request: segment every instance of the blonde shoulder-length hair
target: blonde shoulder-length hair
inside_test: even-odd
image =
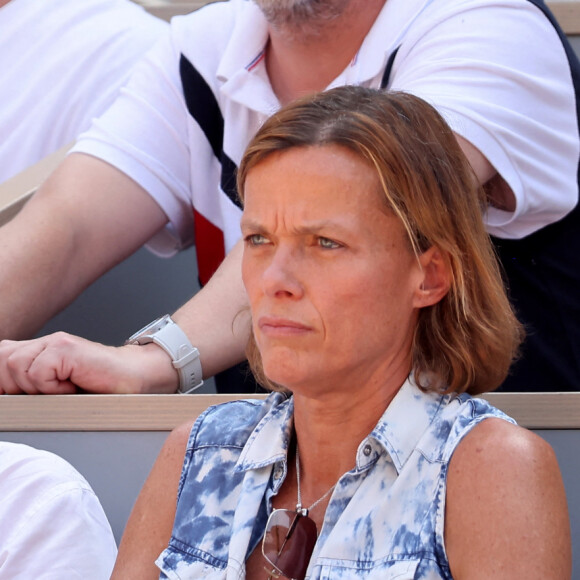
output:
[[[446,257],[451,275],[451,289],[441,301],[420,311],[413,341],[412,366],[416,383],[424,390],[477,394],[496,389],[505,378],[523,337],[523,331],[508,301],[495,254],[482,220],[486,207],[485,195],[451,130],[436,110],[422,99],[407,93],[379,91],[348,85],[293,102],[268,119],[248,146],[238,171],[238,191],[243,202],[245,179],[253,167],[274,153],[298,147],[337,145],[348,148],[376,170],[387,207],[398,216],[407,232],[411,248],[418,255],[435,245]],[[264,376],[257,346],[252,338],[248,347],[248,358],[256,378],[267,388],[279,388]]]

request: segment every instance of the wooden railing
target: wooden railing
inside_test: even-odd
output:
[[[259,398],[263,395],[74,395],[58,396],[0,396],[0,431],[168,431],[180,424],[197,416],[210,405],[241,398]],[[491,403],[517,420],[519,424],[531,429],[580,429],[580,392],[574,393],[490,393],[485,396]]]
[[[576,35],[580,34],[580,1],[572,0],[573,1],[559,2],[549,2],[547,3],[565,33],[570,36]]]
[[[98,495],[110,521],[117,541],[121,538],[132,505],[170,429],[186,421],[194,419],[210,405],[238,398],[236,395],[70,395],[66,396],[0,396],[0,440],[22,443],[57,453],[72,463],[89,481]],[[532,428],[554,446],[563,474],[569,501],[574,549],[580,555],[580,474],[578,470],[578,448],[580,444],[580,393],[492,394],[486,396],[491,402],[518,420],[521,425]]]

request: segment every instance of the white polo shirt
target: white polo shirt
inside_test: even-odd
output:
[[[542,12],[528,0],[388,0],[355,58],[331,85],[356,84],[379,87],[388,56],[399,47],[387,88],[412,92],[432,103],[445,117],[454,131],[475,145],[500,172],[515,194],[517,206],[513,213],[490,209],[486,218],[489,232],[499,237],[520,238],[562,217],[574,207],[578,198],[577,173],[580,150],[573,84],[566,55],[555,30]],[[167,214],[170,225],[149,244],[159,254],[168,255],[194,242],[194,211],[201,217],[195,227],[206,228],[198,240],[198,256],[210,251],[219,242],[208,231],[223,232],[223,250],[228,251],[239,238],[240,209],[227,183],[220,187],[220,179],[230,180],[247,144],[262,122],[280,106],[270,86],[263,57],[268,35],[265,18],[250,0],[232,0],[209,5],[188,16],[173,18],[170,38],[157,46],[135,72],[122,96],[79,142],[75,149],[101,158],[122,170],[146,189]]]

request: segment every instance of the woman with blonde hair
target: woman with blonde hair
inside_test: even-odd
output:
[[[451,131],[433,108],[415,96],[344,86],[291,104],[269,119],[249,145],[238,173],[238,189],[245,205],[241,226],[244,240],[243,275],[253,323],[248,355],[259,379],[276,391],[265,400],[239,401],[211,408],[192,425],[177,429],[169,438],[134,509],[123,540],[113,578],[155,578],[161,568],[161,578],[420,579],[561,579],[570,578],[571,550],[565,495],[555,456],[547,444],[475,395],[494,389],[504,380],[523,334],[507,300],[493,251],[483,226],[484,197]]]

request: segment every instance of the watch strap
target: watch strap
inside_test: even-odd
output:
[[[131,337],[126,343],[133,344],[146,344],[153,342],[165,350],[172,359],[172,363],[179,375],[179,386],[176,392],[184,394],[190,393],[197,389],[203,384],[201,363],[198,349],[193,346],[184,332],[167,314],[165,316],[152,323]]]

